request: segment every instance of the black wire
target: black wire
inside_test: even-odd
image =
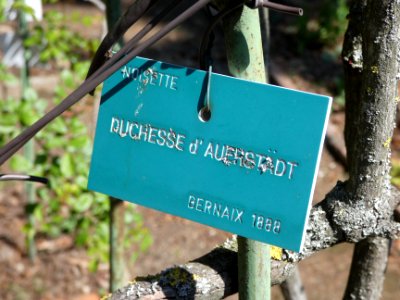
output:
[[[212,61],[212,54],[211,56],[212,49],[212,45],[214,41],[215,37],[213,31],[216,25],[221,22],[223,18],[234,12],[243,6],[243,2],[232,7],[227,7],[212,18],[211,22],[207,28],[203,36],[200,47],[199,53],[199,57],[200,69],[207,70]]]
[[[127,9],[123,15],[116,23],[103,39],[98,48],[93,58],[86,77],[87,78],[89,77],[104,64],[107,59],[106,54],[112,47],[115,44],[121,39],[128,29],[132,26],[149,10],[160,0],[138,0],[131,4]],[[90,92],[93,96],[94,91]]]
[[[25,181],[41,183],[47,185],[49,181],[47,178],[40,177],[36,176],[27,175],[17,174],[0,174],[0,181]]]
[[[176,9],[178,4],[184,0],[173,0],[175,1],[170,1],[168,6],[166,7],[144,27],[127,43],[126,51],[125,55],[136,47],[139,41],[157,25],[162,19],[170,14],[175,9]]]
[[[110,60],[102,62],[104,65],[101,65],[97,62],[91,64],[95,64],[95,67],[92,68],[92,74],[88,77],[84,83],[88,83],[102,72],[108,68],[112,66],[113,63],[117,61],[131,51],[143,37],[155,27],[162,19],[164,17],[170,14],[175,7],[181,0],[175,0],[158,14],[132,38],[126,43],[124,47],[119,50]],[[11,149],[8,151],[12,151],[13,154],[20,149],[26,142],[25,140],[28,140],[34,137],[40,129],[39,130],[30,134],[26,136],[26,139],[22,140],[21,143],[17,144]],[[1,150],[4,149],[0,149],[0,161],[1,161]],[[82,83],[81,87],[84,85]],[[0,166],[2,163],[0,162]]]
[[[37,121],[31,126],[27,128],[20,134],[0,149],[0,166],[6,161],[37,133],[49,123],[77,102],[115,72],[130,61],[141,52],[153,44],[187,19],[193,15],[210,2],[212,0],[198,0],[198,1],[160,29],[159,31],[143,42],[139,44],[131,51],[119,60],[116,59],[117,55],[114,56],[93,74],[74,91],[42,118]],[[122,52],[121,56],[126,53],[121,51],[121,49],[117,54]],[[129,47],[125,48],[128,44],[123,49],[129,49]]]

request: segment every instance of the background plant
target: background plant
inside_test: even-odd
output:
[[[35,215],[36,223],[32,226],[26,225],[27,233],[33,231],[40,235],[53,238],[65,233],[73,235],[78,246],[86,247],[91,259],[90,268],[95,270],[99,262],[108,260],[109,231],[108,227],[109,217],[108,212],[110,208],[108,197],[87,190],[87,180],[92,144],[91,135],[86,124],[82,122],[82,112],[74,110],[67,113],[54,121],[35,137],[35,161],[28,161],[23,155],[17,155],[12,158],[9,165],[12,170],[49,178],[49,186],[42,186],[37,189],[37,203],[27,205],[27,212]],[[11,97],[0,99],[0,145],[2,145],[23,128],[32,124],[50,107],[59,102],[72,90],[84,80],[89,64],[89,60],[98,45],[98,39],[89,39],[69,29],[64,14],[54,10],[48,10],[44,15],[44,22],[37,22],[31,27],[28,38],[23,43],[30,53],[39,53],[40,62],[46,66],[50,66],[60,72],[60,83],[55,87],[53,99],[43,99],[31,87],[26,91],[22,100]],[[152,241],[149,231],[144,227],[142,218],[133,205],[128,205],[124,219],[127,225],[126,247],[132,247],[135,243],[137,251],[131,258],[135,259],[139,253],[146,250]],[[0,78],[4,85],[17,81],[4,65],[0,65]],[[22,9],[27,13],[32,13],[29,9],[17,1],[14,9]],[[75,15],[73,19],[80,21],[85,20],[85,25],[90,26],[90,20]]]

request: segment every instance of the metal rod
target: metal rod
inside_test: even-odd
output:
[[[30,87],[29,76],[29,62],[30,58],[29,49],[26,48],[24,44],[29,35],[29,30],[25,13],[22,9],[18,11],[18,30],[22,42],[23,58],[23,63],[20,70],[21,88],[21,102],[27,101],[27,92]],[[26,245],[30,261],[35,261],[37,252],[35,242],[35,218],[33,213],[29,208],[27,211],[28,227],[26,234]],[[35,187],[32,183],[28,181],[24,183],[24,192],[27,206],[33,206],[36,202],[36,192]],[[26,160],[30,162],[34,162],[35,153],[34,144],[32,140],[26,144],[24,148],[23,154]]]
[[[277,11],[294,15],[301,16],[303,15],[303,9],[301,8],[289,6],[281,4],[280,4],[266,0],[254,0],[252,1],[251,2],[250,7],[255,8],[261,8],[263,7],[271,9]]]
[[[295,15],[302,16],[303,14],[303,10],[302,8],[294,7],[289,6],[275,3],[268,1],[264,1],[263,6],[264,7],[275,10],[277,11]]]
[[[110,243],[109,260],[110,268],[109,272],[110,276],[109,281],[109,292],[115,292],[119,288],[123,287],[129,279],[128,274],[127,264],[125,263],[124,242],[126,225],[125,224],[125,207],[124,202],[115,198],[111,197],[109,198],[110,204],[110,210],[109,214],[110,218],[109,235]]]
[[[125,208],[123,203],[121,200],[109,197],[110,204],[109,217],[109,292],[111,293],[115,291],[126,283],[128,279],[127,273],[128,275],[127,265],[125,264],[124,249],[125,223]],[[121,16],[121,4],[120,0],[105,0],[106,8],[106,18],[108,31],[114,31],[114,27]],[[122,48],[123,42],[123,38],[118,38],[115,42],[116,46],[119,50]],[[97,70],[93,69],[92,73]]]
[[[263,56],[263,50],[261,38],[259,15],[258,10],[253,10],[245,6],[241,11],[226,16],[223,25],[229,70],[234,76],[250,80],[262,82],[266,82],[265,66]],[[271,284],[270,273],[270,246],[265,244],[242,237],[238,237],[239,294],[240,300],[256,300],[261,299],[266,300],[270,299],[270,288]],[[227,0],[225,5],[229,5]],[[247,100],[243,99],[244,103]]]

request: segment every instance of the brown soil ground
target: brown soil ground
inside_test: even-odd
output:
[[[22,194],[22,185],[9,183],[0,185],[0,299],[8,300],[49,299],[70,299],[81,300],[98,299],[107,292],[108,280],[108,265],[101,265],[96,273],[89,273],[88,268],[88,257],[84,250],[74,247],[72,238],[66,235],[54,240],[38,239],[37,246],[40,250],[36,261],[32,263],[27,259],[24,244],[23,226],[26,222],[23,209],[24,201]],[[150,249],[137,260],[135,264],[129,266],[131,277],[155,273],[171,265],[182,263],[200,256],[225,240],[231,234],[179,218],[144,208],[138,207],[155,241]],[[323,60],[320,50],[299,54],[292,53],[286,39],[293,38],[284,34],[281,23],[273,23],[271,57],[272,64],[279,67],[279,80],[302,90],[326,93],[332,93],[325,86],[331,87],[333,79],[340,75],[340,64],[338,59]],[[307,295],[309,299],[340,299],[345,288],[352,255],[352,245],[344,244],[323,251],[300,263],[299,267]],[[194,18],[144,53],[144,56],[196,68],[197,50],[200,35],[206,21],[203,17]],[[325,149],[322,157],[314,199],[314,203],[318,202],[338,181],[347,178],[343,168]],[[400,292],[400,244],[394,244],[390,255],[386,276],[383,299],[398,299]],[[90,35],[101,36],[101,14],[89,5],[70,5],[64,4],[59,7],[65,12],[79,11],[83,14],[94,16],[96,26],[90,30]],[[57,78],[55,73],[39,70],[32,80],[33,85],[42,95],[51,94],[49,88]],[[226,73],[226,67],[221,33],[218,31],[213,53],[215,72]],[[344,114],[339,108],[332,114],[331,123],[340,134],[344,126]],[[92,120],[92,101],[85,101],[82,107],[87,110],[86,117],[88,121]],[[278,287],[273,287],[273,299],[283,299]],[[395,154],[400,153],[399,142],[394,148]],[[400,135],[396,132],[395,142],[400,140]],[[135,30],[131,30],[126,36],[132,35]],[[338,139],[342,139],[339,133]]]

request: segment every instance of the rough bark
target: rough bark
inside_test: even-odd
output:
[[[358,1],[353,0],[350,4],[349,22],[345,37],[342,56],[343,58],[345,91],[346,109],[346,119],[345,138],[348,157],[354,157],[357,147],[357,143],[353,143],[356,130],[354,129],[359,128],[358,118],[361,104],[360,98],[361,84],[361,77],[363,64],[362,47],[362,15],[366,4],[366,0]],[[353,173],[354,168],[352,164],[356,160],[352,160],[348,165],[349,171]],[[348,125],[353,123],[353,126]]]
[[[389,200],[391,194],[389,173],[390,167],[390,143],[395,120],[396,104],[399,45],[400,5],[399,1],[386,0],[382,1],[366,0],[368,1],[352,1],[350,12],[349,27],[345,39],[343,53],[346,82],[346,141],[348,152],[349,172],[350,176],[346,188],[352,202],[345,204],[357,207],[364,212],[363,218],[371,218],[371,228],[362,229],[373,231],[374,221],[380,221],[378,215],[388,215],[393,209]],[[356,244],[349,279],[344,298],[349,299],[379,299],[382,290],[388,252],[388,241],[381,238],[368,238]],[[353,229],[358,232],[358,227]]]
[[[350,274],[344,299],[379,299],[381,295],[385,276],[384,275],[386,269],[389,250],[389,241],[384,238],[378,238],[369,238],[357,243],[354,251]]]
[[[133,282],[109,296],[109,299],[115,300],[148,299],[199,299],[203,300],[214,299],[220,299],[238,292],[238,279],[237,247],[236,240],[232,239],[227,241],[223,246],[215,249],[209,253],[191,262],[169,268],[156,275],[152,275],[142,278],[138,278]],[[281,284],[291,272],[295,265],[286,261],[273,261],[270,275],[274,278],[272,284]]]
[[[325,200],[312,208],[306,235],[306,242],[301,254],[284,250],[282,260],[271,260],[271,276],[273,285],[281,284],[291,276],[296,265],[299,261],[319,251],[333,246],[342,242],[356,242],[364,240],[368,237],[381,236],[385,238],[400,238],[400,224],[393,221],[393,213],[386,216],[374,215],[374,219],[362,217],[365,213],[350,205],[342,205],[346,203],[355,203],[355,201],[349,201],[348,194],[345,189],[345,183],[340,183],[328,194]],[[158,274],[137,279],[111,295],[109,299],[115,300],[138,299],[219,299],[238,292],[237,277],[237,241],[233,239],[226,242],[223,247],[219,247],[204,256],[186,264],[174,266],[165,270]],[[398,191],[392,193],[392,204],[398,203],[400,196]],[[353,227],[358,229],[353,233]]]

